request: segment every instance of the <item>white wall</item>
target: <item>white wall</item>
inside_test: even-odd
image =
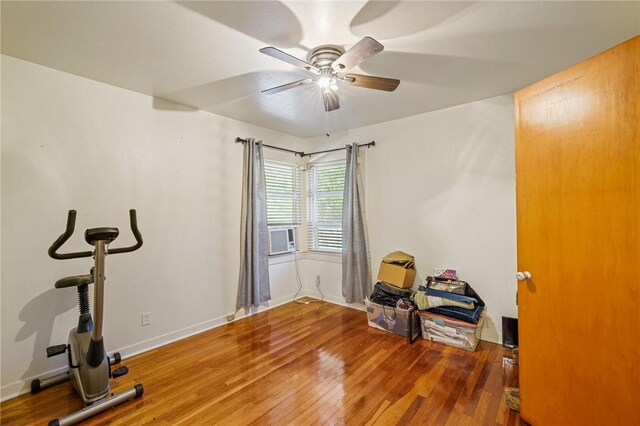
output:
[[[355,142],[362,143],[375,140],[376,146],[364,151],[366,204],[373,278],[375,279],[380,259],[390,251],[400,250],[416,255],[417,276],[414,287],[423,282],[435,267],[457,268],[461,279],[468,281],[486,302],[488,319],[482,338],[491,341],[501,341],[501,316],[517,316],[515,301],[516,285],[515,167],[514,158],[514,113],[512,97],[508,95],[358,129],[313,140],[315,149],[323,149]],[[316,275],[320,275],[323,289],[329,299],[341,299],[341,266],[339,259],[311,260],[306,259],[303,271],[305,286],[312,293]]]
[[[137,253],[108,257],[107,272],[105,333],[108,349],[130,355],[225,322],[225,316],[234,311],[238,268],[242,147],[232,142],[236,136],[254,136],[276,145],[309,152],[352,142],[376,141],[376,147],[363,152],[373,277],[381,256],[396,249],[417,255],[418,285],[436,266],[456,267],[487,302],[490,321],[482,338],[498,341],[501,315],[515,316],[515,204],[514,193],[513,106],[510,95],[363,128],[325,138],[305,140],[184,107],[2,55],[1,252],[1,382],[3,399],[25,390],[29,379],[64,367],[64,358],[45,359],[44,348],[64,342],[77,317],[74,290],[54,290],[53,283],[62,276],[88,272],[90,260],[54,261],[45,254],[50,243],[63,231],[67,209],[78,209],[77,233],[70,242],[69,249],[86,249],[80,231],[90,226],[117,225],[122,234],[113,246],[133,243],[128,230],[128,208],[137,208],[145,245]],[[341,257],[308,253],[299,256],[300,271],[306,294],[316,294],[315,279],[318,275],[327,300],[341,302]],[[298,286],[292,257],[277,257],[271,260],[272,305],[290,300]],[[299,161],[291,155],[265,150],[266,157],[282,161]],[[140,313],[151,312],[151,326],[140,327]]]
[[[236,136],[253,136],[278,145],[300,149],[300,139],[233,120],[171,104],[149,97],[2,55],[2,184],[1,335],[2,399],[24,390],[30,378],[65,366],[64,356],[46,360],[45,349],[48,345],[64,343],[77,318],[75,289],[54,290],[54,281],[66,275],[87,273],[92,262],[88,259],[56,261],[47,256],[48,247],[64,229],[68,209],[78,210],[77,229],[66,250],[87,250],[81,234],[86,227],[117,226],[122,233],[113,247],[133,243],[128,226],[128,209],[136,207],[145,245],[136,253],[108,257],[104,332],[108,351],[121,350],[125,356],[225,322],[225,316],[234,312],[239,262],[239,226],[242,156],[242,145],[233,143]],[[271,266],[272,305],[290,300],[296,289],[292,263]],[[151,312],[151,326],[140,327],[140,313]],[[281,154],[270,153],[275,159],[284,159]]]

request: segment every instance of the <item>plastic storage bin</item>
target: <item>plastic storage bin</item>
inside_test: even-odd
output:
[[[422,334],[423,338],[429,340],[470,351],[475,350],[480,339],[481,329],[485,316],[481,316],[478,324],[474,324],[423,311],[419,313]]]
[[[367,313],[368,325],[375,328],[404,336],[410,336],[411,324],[413,324],[414,330],[414,336],[419,333],[419,322],[416,316],[416,311],[385,306],[375,303],[365,298],[365,305]],[[413,321],[410,319],[413,315]]]

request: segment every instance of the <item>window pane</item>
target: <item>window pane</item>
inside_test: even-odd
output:
[[[342,210],[343,196],[332,196],[330,195],[325,197],[322,196],[316,197],[316,222],[342,222]]]
[[[309,170],[308,179],[308,242],[310,250],[330,251],[339,252],[342,248],[342,214],[343,192],[345,173],[345,165],[343,161],[342,163],[315,165]]]
[[[276,225],[298,225],[302,222],[301,211],[300,172],[297,166],[293,164],[265,161],[265,177],[267,197],[267,221],[269,226]]]

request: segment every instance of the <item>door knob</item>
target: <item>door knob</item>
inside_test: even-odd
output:
[[[521,281],[530,280],[532,277],[531,273],[527,271],[523,271],[525,272],[517,272],[516,277],[518,281]]]

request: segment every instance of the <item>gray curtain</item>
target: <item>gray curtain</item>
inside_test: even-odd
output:
[[[371,290],[371,281],[368,240],[364,212],[364,197],[357,157],[359,149],[357,143],[347,146],[345,186],[344,190],[342,228],[343,232],[342,269],[342,293],[347,303],[362,302]]]
[[[242,196],[241,225],[241,247],[240,270],[236,309],[245,308],[252,306],[256,307],[270,299],[270,289],[268,263],[268,238],[265,177],[262,142],[249,138],[244,147],[243,187]]]

